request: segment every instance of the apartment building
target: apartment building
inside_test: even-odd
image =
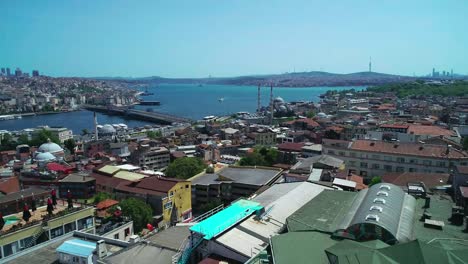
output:
[[[399,172],[450,173],[454,166],[468,164],[468,153],[458,150],[448,145],[434,145],[418,143],[406,143],[364,140],[347,141],[323,139],[323,153],[339,158],[345,161],[346,167],[349,172],[361,175],[367,179],[367,180],[375,176],[381,176],[390,172]]]
[[[168,149],[164,147],[152,146],[148,144],[144,144],[139,146],[137,150],[136,150],[130,155],[130,159],[132,163],[139,166],[143,168],[154,170],[160,169],[168,166],[170,162],[170,153]]]

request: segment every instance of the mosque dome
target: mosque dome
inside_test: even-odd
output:
[[[99,133],[106,134],[115,134],[116,132],[116,130],[112,125],[106,124],[99,129]]]
[[[274,99],[274,103],[284,104],[285,103],[283,98],[279,97],[277,97]]]
[[[316,115],[320,118],[326,118],[327,116],[325,113],[321,112]]]
[[[50,138],[47,143],[42,144],[38,149],[38,152],[45,152],[52,153],[62,152],[63,150],[59,145],[50,141]]]
[[[51,161],[56,159],[56,157],[52,154],[49,152],[38,152],[35,157],[35,160],[40,162]]]

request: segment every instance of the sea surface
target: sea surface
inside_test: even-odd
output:
[[[137,109],[168,113],[194,119],[200,119],[205,116],[212,115],[220,116],[242,111],[251,112],[255,112],[257,107],[257,87],[249,86],[212,85],[166,84],[148,86],[148,91],[155,94],[141,97],[144,100],[151,100],[160,101],[162,105],[156,106],[136,106]],[[89,111],[84,110],[73,112],[46,115],[28,116],[20,119],[0,121],[0,130],[19,130],[27,128],[33,128],[41,125],[56,126],[62,126],[72,129],[74,133],[80,133],[82,129],[87,129],[91,131],[93,128],[93,113]],[[319,102],[319,96],[329,90],[339,90],[352,89],[361,90],[366,87],[359,86],[357,87],[334,87],[288,88],[275,87],[273,91],[273,98],[282,97],[286,102],[295,101],[308,101]],[[152,123],[143,121],[128,119],[121,116],[110,116],[98,113],[98,124],[113,124],[124,123],[131,127],[143,126]],[[270,87],[261,87],[261,100],[262,106],[267,106],[270,99]],[[220,102],[220,98],[225,99]]]

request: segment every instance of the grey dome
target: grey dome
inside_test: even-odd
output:
[[[105,134],[112,134],[116,133],[116,130],[112,125],[106,124],[101,128],[100,127],[99,132]]]
[[[274,100],[274,103],[279,103],[284,104],[284,99],[280,97],[276,97]]]
[[[56,159],[56,157],[52,154],[48,152],[38,152],[35,157],[35,160],[38,161],[42,162],[47,161],[51,161]]]
[[[38,149],[39,152],[46,152],[53,153],[62,152],[63,150],[58,144],[54,143],[49,141],[49,142],[42,144]]]

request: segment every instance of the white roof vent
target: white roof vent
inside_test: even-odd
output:
[[[390,191],[391,187],[388,185],[382,185],[378,188],[381,190],[387,189],[385,190]]]
[[[373,203],[378,204],[385,204],[386,203],[385,199],[381,198],[375,198],[373,201]]]
[[[381,206],[371,206],[370,209],[370,211],[375,211],[382,212],[383,210]]]
[[[372,214],[370,214],[366,216],[365,220],[368,221],[374,221],[378,222],[379,220],[379,216]]]
[[[383,196],[388,197],[389,193],[388,195],[388,192],[384,191],[378,191],[376,195],[379,196]]]

